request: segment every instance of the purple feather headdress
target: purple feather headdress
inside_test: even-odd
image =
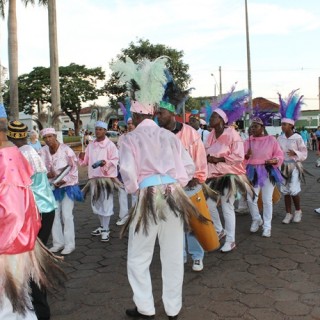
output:
[[[127,124],[128,120],[132,117],[130,109],[131,105],[130,100],[128,97],[125,100],[125,104],[124,106],[122,102],[118,102],[119,105],[123,114],[125,123]]]
[[[217,112],[223,119],[225,123],[231,124],[241,118],[245,110],[245,103],[249,95],[248,91],[244,90],[234,92],[235,88],[235,84],[231,89],[231,91],[227,94],[216,104],[211,105],[211,108],[205,107],[204,111],[206,114],[206,120],[208,120],[213,112]]]
[[[293,125],[294,125],[295,121],[299,118],[301,110],[301,108],[304,103],[302,100],[303,99],[303,95],[299,96],[300,95],[296,92],[300,89],[296,89],[291,92],[285,101],[282,97],[280,93],[278,93],[279,97],[280,108],[279,111],[282,119],[281,122],[289,123]]]
[[[255,122],[260,124],[264,126],[268,126],[273,124],[272,123],[271,119],[272,119],[275,117],[279,116],[279,113],[264,109],[261,109],[259,105],[256,105],[253,109],[253,113],[251,117],[250,116],[251,122]]]

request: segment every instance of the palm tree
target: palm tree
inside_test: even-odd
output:
[[[10,104],[9,108],[10,112],[10,119],[19,119],[19,111],[18,88],[18,52],[17,29],[16,6],[16,0],[0,0],[0,15],[4,18],[4,8],[6,3],[10,4],[9,5],[8,12],[8,54],[9,68],[10,90]],[[25,5],[34,4],[36,0],[22,0]],[[39,5],[46,5],[49,0],[38,0]]]

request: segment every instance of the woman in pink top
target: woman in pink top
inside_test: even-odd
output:
[[[222,252],[228,252],[232,250],[236,247],[235,240],[235,219],[234,202],[238,193],[246,194],[246,190],[250,188],[250,183],[246,177],[243,163],[244,157],[244,151],[243,142],[238,132],[232,127],[226,125],[240,118],[244,110],[244,102],[247,94],[243,92],[233,93],[234,87],[230,94],[225,97],[219,104],[218,108],[213,109],[210,119],[210,127],[213,128],[205,145],[208,165],[208,179],[209,187],[218,191],[221,195],[221,205],[225,223],[225,230],[223,229],[217,208],[217,204],[212,200],[208,198],[207,200],[214,224],[221,240],[226,235],[226,240],[224,245],[221,249]]]
[[[257,232],[263,223],[263,230],[262,237],[271,237],[271,224],[273,207],[272,198],[274,188],[276,183],[281,183],[282,179],[279,169],[283,161],[283,152],[275,137],[267,135],[264,124],[261,118],[257,117],[252,118],[251,131],[252,134],[244,143],[246,169],[247,175],[254,188],[255,194],[258,195],[261,189],[262,194],[263,210],[263,221],[260,215],[257,203],[258,197],[252,197],[248,193],[248,204],[252,218],[252,222],[250,230],[253,233]]]

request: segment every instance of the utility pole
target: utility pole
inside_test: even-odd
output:
[[[252,92],[251,73],[250,49],[249,34],[249,26],[248,17],[247,0],[245,0],[245,8],[246,28],[246,37],[247,57],[247,65],[248,85],[249,95],[248,110],[249,116],[251,116],[253,112],[252,99]]]

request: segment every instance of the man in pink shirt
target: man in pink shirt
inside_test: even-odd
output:
[[[202,184],[207,180],[207,165],[205,148],[198,132],[190,126],[176,121],[174,116],[175,108],[171,103],[162,101],[161,100],[157,115],[159,126],[164,128],[174,133],[182,143],[185,148],[189,153],[194,162],[196,168],[193,179],[190,180],[185,189],[188,196],[191,196],[202,190]],[[188,252],[192,255],[193,262],[192,271],[202,271],[203,265],[204,251],[198,241],[192,233],[186,232]],[[186,262],[187,258],[186,251],[184,261]]]
[[[86,147],[86,151],[79,154],[79,162],[82,167],[88,165],[88,174],[89,180],[87,184],[84,188],[84,194],[90,187],[91,197],[91,204],[93,213],[98,215],[100,223],[98,228],[90,233],[94,236],[101,236],[101,241],[105,242],[109,241],[109,229],[110,217],[114,214],[113,207],[114,209],[113,196],[114,182],[111,178],[116,178],[118,174],[117,166],[119,161],[118,150],[115,144],[106,137],[107,125],[104,121],[97,121],[95,125],[95,131],[96,139]]]
[[[55,253],[61,251],[61,254],[65,255],[69,254],[75,250],[75,236],[73,214],[74,202],[75,200],[82,201],[83,199],[78,183],[78,160],[73,150],[68,146],[58,141],[56,132],[54,128],[45,128],[40,132],[46,144],[40,151],[40,155],[44,162],[48,172],[47,175],[49,181],[54,187],[53,193],[57,202],[57,207],[52,228],[52,233],[53,247],[49,250]],[[63,221],[63,227],[61,221]]]
[[[166,72],[167,57],[160,57],[152,61],[145,59],[136,65],[128,56],[124,61],[120,60],[111,65],[111,69],[118,74],[120,82],[125,83],[132,92],[131,110],[135,130],[125,135],[121,142],[119,153],[120,159],[120,171],[126,191],[131,194],[135,193],[139,196],[137,202],[131,213],[124,230],[129,226],[128,255],[127,264],[128,278],[133,291],[133,297],[135,308],[126,310],[126,314],[133,318],[154,319],[155,310],[149,266],[152,260],[155,242],[157,238],[161,249],[160,254],[162,269],[163,291],[162,297],[166,313],[169,319],[177,319],[182,306],[182,291],[184,267],[183,258],[183,251],[184,223],[188,224],[188,218],[193,215],[198,216],[197,211],[182,189],[193,177],[195,168],[191,158],[175,135],[167,130],[158,127],[156,123],[152,120],[155,110],[154,106],[160,101],[164,93],[164,87],[167,82]]]

